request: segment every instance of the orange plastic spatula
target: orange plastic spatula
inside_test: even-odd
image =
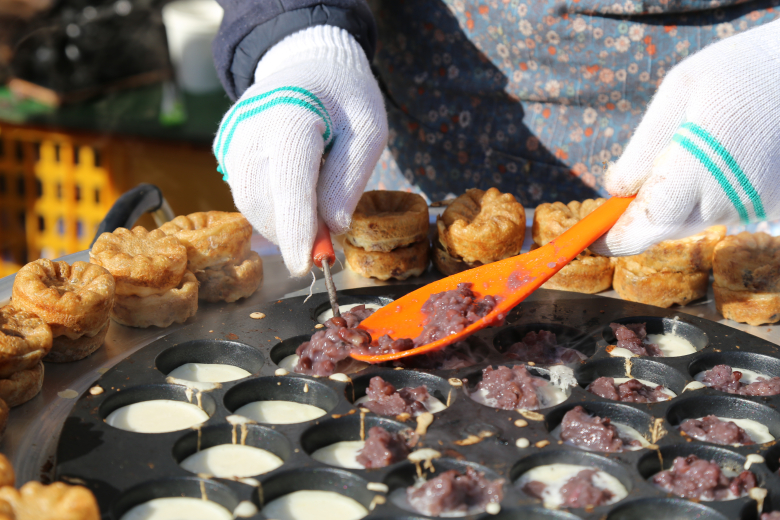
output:
[[[438,350],[504,318],[510,310],[522,301],[613,226],[635,197],[615,198],[610,199],[594,211],[550,243],[533,251],[456,274],[427,285],[379,309],[360,324],[359,328],[366,330],[375,339],[387,334],[393,338],[417,338],[421,333],[427,317],[420,309],[432,294],[456,289],[459,283],[472,283],[471,290],[481,297],[488,295],[498,297],[499,302],[490,313],[459,332],[425,345],[395,353],[379,355],[362,355],[354,352],[350,355],[356,359],[372,363],[379,363]]]

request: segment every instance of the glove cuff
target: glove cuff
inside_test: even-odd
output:
[[[302,30],[287,37],[272,47],[259,62],[255,72],[255,83],[260,82],[264,79],[285,69],[297,67],[305,63],[315,62],[320,67],[324,64],[330,64],[365,74],[371,74],[370,66],[363,49],[354,37],[346,30],[331,25],[321,25]]]

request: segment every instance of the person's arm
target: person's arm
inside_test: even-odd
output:
[[[661,84],[644,117],[619,160],[606,173],[605,187],[612,196],[637,195],[637,199],[609,232],[590,248],[596,252],[613,256],[634,255],[662,240],[682,238],[696,233],[711,225],[744,223],[780,219],[780,58],[780,20],[712,44],[673,67]]]
[[[362,48],[369,61],[373,58],[376,42],[376,27],[372,14],[364,0],[218,0],[225,12],[219,32],[213,43],[212,49],[219,77],[228,95],[235,101],[253,83],[256,68],[263,55],[273,46],[288,36],[310,27],[326,25],[346,30]]]

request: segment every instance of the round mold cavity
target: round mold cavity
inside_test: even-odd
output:
[[[392,433],[396,433],[406,430],[413,431],[413,429],[403,423],[379,416],[367,415],[362,418],[352,415],[335,419],[329,419],[309,428],[300,436],[300,442],[304,451],[311,456],[315,451],[339,442],[350,441],[359,441],[368,438],[369,430],[373,427],[381,427]],[[362,429],[364,439],[361,439],[361,429]]]
[[[662,385],[676,394],[680,395],[688,381],[682,373],[667,365],[644,357],[630,358],[630,362],[623,358],[617,358],[611,357],[598,360],[591,361],[580,367],[575,371],[575,375],[581,387],[586,388],[595,380],[601,377],[623,378],[628,377],[627,372],[629,365],[631,377],[652,382],[658,385]]]
[[[366,391],[373,377],[380,377],[385,381],[391,384],[398,390],[407,387],[413,387],[425,386],[431,395],[449,407],[455,399],[456,393],[446,379],[427,373],[409,370],[382,370],[371,374],[354,378],[352,384],[352,388],[347,387],[345,393],[348,400],[353,403],[357,400],[366,395]]]
[[[727,469],[737,474],[743,471],[746,457],[723,447],[700,443],[691,442],[664,446],[657,450],[647,453],[641,457],[637,465],[637,469],[643,478],[649,481],[658,472],[671,468],[676,457],[683,457],[694,455],[701,459],[714,462],[720,465],[722,469]],[[755,472],[759,487],[764,485],[763,473]]]
[[[541,507],[518,507],[520,508],[503,509],[496,515],[489,517],[495,520],[580,520],[580,517],[564,511],[560,511],[552,510]]]
[[[729,395],[703,395],[701,396],[693,396],[678,400],[667,409],[666,416],[667,420],[673,427],[677,428],[687,419],[696,419],[710,415],[731,419],[751,419],[767,427],[770,433],[775,439],[780,438],[780,412],[767,406],[741,397]]]
[[[294,469],[280,472],[262,483],[262,494],[252,493],[252,499],[260,510],[266,504],[285,495],[298,491],[310,490],[334,492],[352,499],[368,509],[371,505],[376,493],[369,490],[367,481],[348,471],[334,468],[317,468],[313,469]],[[258,503],[258,497],[262,497],[262,503]]]
[[[516,483],[529,470],[542,466],[554,464],[572,464],[603,471],[615,478],[625,487],[626,491],[630,493],[633,487],[631,471],[615,460],[610,459],[594,452],[579,450],[551,450],[537,453],[524,458],[514,465],[510,471],[510,479],[519,488]]]
[[[773,357],[757,353],[737,351],[729,352],[711,352],[698,356],[689,364],[688,369],[689,374],[694,378],[697,374],[711,369],[717,365],[727,365],[735,369],[745,369],[764,374],[770,377],[776,377],[780,376],[780,359]]]
[[[359,295],[346,295],[340,294],[338,298],[339,307],[341,312],[345,311],[340,308],[349,305],[364,305],[373,304],[381,307],[390,303],[394,300],[391,298],[379,296]],[[330,302],[324,302],[312,310],[311,311],[311,319],[318,323],[323,323],[325,320],[320,321],[320,316],[330,310],[331,310]]]
[[[696,351],[700,351],[709,345],[709,339],[706,333],[697,327],[680,319],[663,318],[657,317],[639,316],[618,319],[613,321],[613,323],[625,324],[646,323],[646,330],[648,335],[653,334],[667,334],[679,336],[689,341],[693,346]],[[603,330],[602,337],[608,344],[612,345],[616,344],[617,340],[609,324],[607,324]]]
[[[412,356],[394,361],[394,365],[406,368],[429,370],[457,370],[469,367],[483,362],[495,352],[486,341],[479,337],[472,335],[463,340],[431,353]]]
[[[583,402],[556,408],[545,417],[545,425],[549,432],[553,432],[561,423],[565,414],[577,406],[581,406],[589,415],[610,419],[612,424],[616,423],[628,426],[634,429],[651,444],[659,439],[652,439],[652,434],[655,418],[649,414],[628,405],[610,402]]]
[[[292,447],[289,441],[284,435],[264,426],[249,423],[235,426],[224,424],[204,427],[197,431],[190,432],[180,438],[173,446],[173,457],[178,464],[195,453],[215,446],[241,444],[244,437],[244,445],[266,450],[286,462],[292,454]]]
[[[111,520],[120,520],[124,514],[134,507],[158,498],[188,497],[202,500],[204,491],[208,500],[222,506],[232,514],[238,505],[239,500],[234,491],[224,485],[214,481],[193,477],[180,477],[176,478],[168,478],[151,481],[138,485],[124,492],[114,504],[111,510]]]
[[[223,402],[227,409],[234,412],[246,404],[258,401],[287,401],[314,406],[323,410],[327,413],[333,410],[339,402],[338,394],[325,384],[309,379],[293,376],[273,377],[258,378],[240,383],[232,388],[224,395]]]
[[[581,330],[554,323],[533,323],[529,324],[521,324],[502,330],[495,338],[493,343],[495,348],[503,354],[511,346],[516,343],[521,342],[526,335],[531,332],[548,331],[553,333],[556,337],[557,343],[561,346],[574,349],[589,357],[594,354],[597,346],[597,342],[593,337],[583,333]]]
[[[182,365],[189,363],[221,364],[234,366],[245,370],[251,374],[258,374],[265,363],[265,358],[259,350],[246,344],[233,341],[221,340],[210,340],[206,339],[188,341],[169,348],[160,353],[155,360],[155,364],[158,370],[166,375]]]
[[[182,385],[168,384],[151,384],[133,387],[115,392],[104,400],[99,408],[99,415],[104,421],[114,410],[136,403],[155,400],[173,400],[198,405],[210,417],[215,413],[216,403],[210,395],[194,390]]]
[[[415,485],[418,481],[418,466],[409,461],[388,473],[384,480],[389,489],[387,497],[388,502],[411,513],[426,516],[417,511],[406,501],[406,488]],[[483,474],[487,480],[493,481],[503,478],[500,474],[489,468],[476,463],[448,458],[439,458],[432,462],[432,469],[426,468],[425,463],[418,463],[426,482],[447,471],[454,470],[464,473],[469,467]],[[507,494],[507,482],[503,486],[505,497]]]
[[[490,406],[479,402],[479,401],[470,396],[476,391],[477,384],[482,381],[484,369],[472,372],[466,375],[463,379],[465,386],[464,390],[471,399],[483,406]],[[549,381],[550,379],[550,371],[546,368],[535,366],[524,365],[523,363],[516,362],[514,363],[507,363],[500,365],[491,365],[492,369],[496,369],[500,366],[504,366],[511,369],[513,366],[521,365],[525,366],[528,372],[533,376],[539,377]],[[538,410],[547,409],[565,402],[571,396],[571,388],[567,388],[564,392],[566,398],[560,401],[537,409]]]
[[[659,519],[670,520],[728,520],[726,516],[715,510],[702,504],[679,498],[648,498],[646,499],[634,500],[616,507],[608,514],[607,520],[655,520]]]

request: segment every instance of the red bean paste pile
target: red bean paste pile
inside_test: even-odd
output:
[[[358,453],[356,460],[366,468],[381,468],[406,459],[411,450],[416,444],[418,440],[417,434],[411,432],[407,435],[400,433],[392,433],[379,426],[376,426],[369,429],[368,436],[365,441],[365,445]]]
[[[725,445],[731,445],[735,444],[748,445],[755,443],[743,429],[733,422],[729,421],[723,421],[712,414],[701,419],[687,419],[681,423],[680,428],[687,435],[697,440],[715,443]]]
[[[431,396],[425,386],[413,388],[408,387],[398,390],[379,376],[374,376],[370,381],[366,393],[368,400],[358,405],[380,415],[392,416],[404,413],[415,415],[428,411],[424,404]]]
[[[760,518],[760,520],[780,520],[780,512],[776,511],[769,513],[763,513]]]
[[[422,333],[414,340],[408,338],[394,339],[387,335],[382,336],[374,343],[370,334],[362,329],[357,329],[358,324],[374,312],[361,305],[326,321],[324,329],[315,333],[310,340],[300,345],[296,350],[299,360],[294,368],[295,372],[308,375],[327,376],[335,372],[338,363],[348,358],[353,349],[362,354],[377,355],[401,352],[422,345],[432,342],[458,332],[487,315],[496,305],[496,299],[490,295],[479,299],[470,289],[471,283],[461,283],[457,289],[431,295],[422,307],[422,311],[427,317]]]
[[[625,324],[611,323],[610,325],[617,340],[617,347],[626,349],[638,356],[662,357],[663,354],[660,348],[655,344],[644,342],[647,336],[646,327],[646,323]]]
[[[562,507],[571,507],[575,508],[596,507],[608,503],[614,496],[612,492],[606,489],[601,488],[593,484],[593,478],[599,471],[591,469],[584,469],[570,479],[561,487],[560,492],[563,499]],[[538,481],[530,481],[523,488],[524,492],[534,497],[542,499],[542,495],[548,485]]]
[[[730,478],[723,474],[722,470],[717,463],[700,459],[694,455],[675,458],[671,469],[662,471],[654,476],[652,480],[654,484],[665,491],[683,498],[706,500],[727,500],[744,495],[747,491],[757,485],[755,475],[749,471],[743,471],[738,476]]]
[[[587,388],[588,391],[603,398],[622,402],[643,403],[650,403],[668,400],[670,396],[664,392],[664,387],[659,385],[654,388],[644,384],[634,378],[618,385],[612,377],[600,377],[593,381]]]
[[[532,376],[524,365],[516,365],[511,368],[500,366],[496,369],[487,366],[482,372],[483,376],[481,381],[476,385],[475,391],[485,390],[485,398],[495,402],[495,407],[508,410],[519,408],[529,410],[538,409],[541,405],[537,393],[537,389],[547,385],[548,381],[540,377]]]
[[[726,365],[716,365],[712,369],[705,372],[702,381],[704,385],[717,390],[733,394],[748,396],[768,396],[780,394],[780,377],[774,377],[770,379],[760,378],[753,383],[747,384],[741,382],[742,373]]]
[[[576,406],[564,415],[561,425],[561,440],[582,448],[594,451],[609,452],[621,452],[625,446],[642,446],[637,439],[621,439],[617,428],[610,424],[610,419],[589,415],[582,406]]]
[[[491,481],[485,478],[484,474],[468,466],[464,473],[454,470],[446,471],[418,486],[411,486],[406,489],[408,503],[417,511],[428,516],[437,516],[448,513],[462,513],[484,511],[486,505],[492,502],[499,503],[503,498],[503,490],[504,478]]]
[[[531,331],[521,341],[510,346],[506,352],[506,357],[512,359],[544,365],[558,365],[562,364],[566,365],[577,364],[587,359],[587,356],[574,349],[564,347],[559,345],[555,334],[548,331],[543,331],[535,332]]]

